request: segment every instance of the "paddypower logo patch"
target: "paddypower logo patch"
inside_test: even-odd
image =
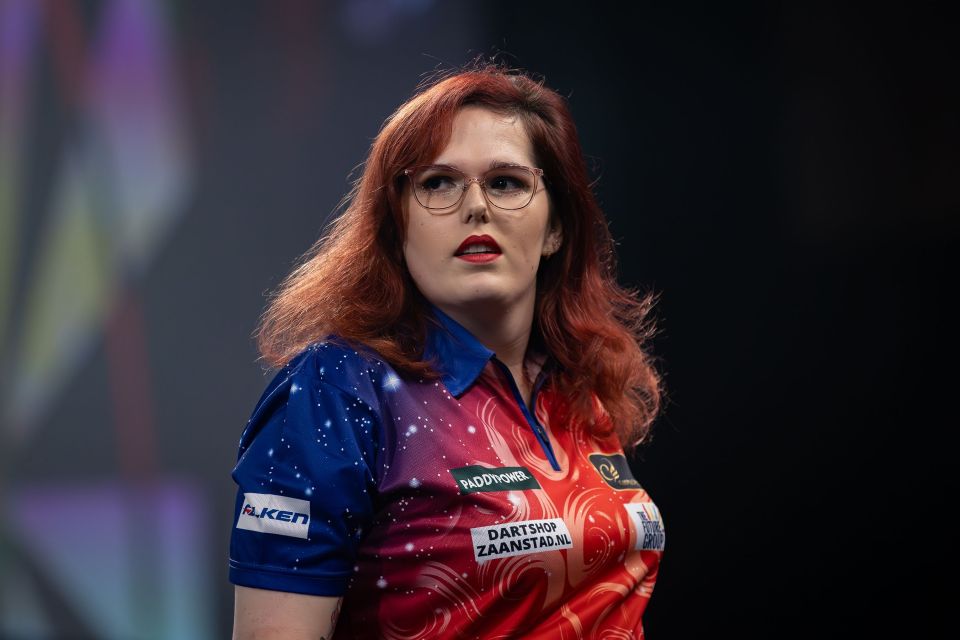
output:
[[[244,501],[235,528],[264,533],[268,533],[306,539],[308,535],[310,506],[308,501],[270,494],[244,493]]]
[[[561,518],[535,520],[472,528],[471,532],[475,558],[478,563],[501,558],[571,548],[573,545],[568,528]]]
[[[639,489],[640,485],[633,475],[623,454],[602,454],[596,453],[590,455],[589,459],[606,484],[617,490]]]
[[[449,470],[456,482],[462,495],[478,492],[492,492],[533,489],[540,489],[541,485],[526,467],[504,467],[492,468],[474,465]]]

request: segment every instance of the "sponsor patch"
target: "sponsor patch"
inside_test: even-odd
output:
[[[634,550],[652,550],[663,551],[665,542],[665,534],[661,515],[656,505],[650,502],[642,502],[640,503],[629,503],[624,505],[634,524],[637,534],[637,538]]]
[[[449,470],[456,482],[462,495],[478,492],[492,492],[533,489],[540,489],[541,485],[526,467],[502,467],[492,468],[474,465]]]
[[[252,531],[282,535],[305,539],[308,537],[310,505],[308,501],[271,494],[245,493],[243,504],[235,528]]]
[[[617,490],[639,489],[640,485],[633,476],[624,454],[603,454],[595,453],[589,455],[589,459],[606,484]]]
[[[476,562],[480,563],[500,558],[571,548],[573,545],[568,528],[561,518],[532,520],[519,522],[472,528],[471,532]]]

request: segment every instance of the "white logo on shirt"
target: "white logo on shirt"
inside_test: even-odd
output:
[[[636,543],[633,549],[640,550],[652,550],[663,551],[665,542],[665,534],[661,515],[657,507],[651,502],[640,502],[623,504],[634,524],[637,535]]]
[[[535,520],[472,528],[471,532],[476,562],[480,563],[499,558],[570,548],[573,546],[568,528],[561,518]]]
[[[308,534],[310,506],[309,501],[270,494],[244,493],[244,505],[241,509],[235,528],[265,533],[277,534],[306,539]]]

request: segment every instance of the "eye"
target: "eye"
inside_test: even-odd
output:
[[[486,178],[486,183],[489,188],[495,192],[502,194],[516,194],[529,192],[532,183],[530,177],[522,170],[499,170]]]
[[[437,172],[434,172],[420,176],[417,185],[419,190],[427,192],[447,191],[455,189],[457,185],[457,181],[454,176]]]

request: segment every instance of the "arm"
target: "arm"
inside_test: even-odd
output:
[[[371,405],[356,395],[322,381],[319,371],[326,364],[332,372],[337,364],[346,367],[340,354],[326,355],[322,347],[304,352],[304,357],[279,373],[258,404],[243,434],[233,476],[238,488],[230,548],[230,580],[238,587],[235,592],[234,639],[239,640],[317,640],[332,637],[341,597],[346,591],[362,536],[372,523],[380,418]],[[322,358],[336,358],[334,365]]]
[[[327,640],[332,637],[342,601],[340,597],[315,596],[236,586],[235,591],[235,606],[233,640]]]

